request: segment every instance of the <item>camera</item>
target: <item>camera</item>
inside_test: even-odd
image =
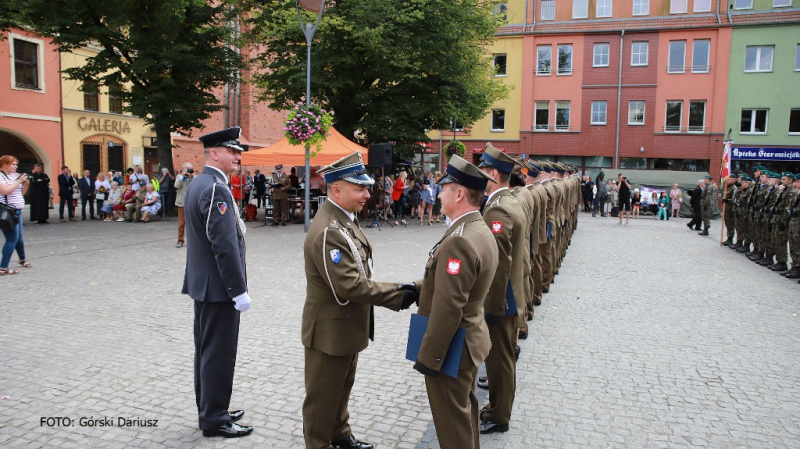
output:
[[[185,171],[189,174],[193,174],[194,172],[193,168],[190,168]]]

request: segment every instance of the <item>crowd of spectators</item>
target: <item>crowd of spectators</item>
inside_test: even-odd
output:
[[[627,178],[620,173],[617,180],[605,180],[605,174],[601,171],[593,182],[589,176],[582,176],[582,185],[583,212],[591,212],[594,217],[599,213],[602,218],[615,213],[619,215],[621,224],[624,215],[627,223],[629,216],[637,219],[644,214],[651,214],[656,220],[668,220],[679,215],[683,199],[683,190],[675,183],[669,191],[657,189],[651,191],[646,195],[638,188],[632,188]]]

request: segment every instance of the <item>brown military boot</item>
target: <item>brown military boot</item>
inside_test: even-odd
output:
[[[786,264],[782,262],[780,262],[769,268],[773,271],[780,272],[789,270]]]

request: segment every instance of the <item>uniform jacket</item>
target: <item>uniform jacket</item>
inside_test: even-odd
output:
[[[464,215],[456,220],[430,252],[423,279],[416,283],[421,287],[418,313],[429,318],[428,327],[421,344],[418,359],[426,367],[439,371],[450,343],[458,327],[466,329],[465,342],[471,357],[462,357],[459,367],[478,366],[485,360],[491,346],[488,329],[484,317],[484,302],[495,274],[498,260],[498,249],[494,237],[483,221],[479,212],[475,211]]]
[[[718,189],[716,184],[712,182],[711,184],[707,185],[702,194],[701,199],[701,205],[703,208],[707,208],[711,207],[713,201],[716,201],[716,198]]]
[[[75,184],[75,181],[73,177],[62,173],[57,176],[59,187],[59,197],[71,197],[73,193],[73,189]]]
[[[286,173],[281,172],[280,174],[275,174],[270,178],[269,182],[271,186],[278,184],[283,186],[285,188],[281,189],[274,186],[272,191],[273,199],[288,199],[288,191],[285,187],[289,185],[289,179]]]
[[[227,180],[214,168],[206,166],[200,174],[196,175],[187,190],[184,203],[184,210],[186,226],[187,261],[182,292],[197,301],[221,302],[230,301],[235,297],[247,292],[245,249],[244,237],[239,229],[237,216],[232,195],[227,186]]]
[[[361,228],[329,199],[319,210],[310,227],[304,243],[304,252],[307,293],[302,316],[302,345],[335,356],[353,355],[366,348],[374,333],[373,305],[383,306],[397,311],[402,306],[403,292],[395,290],[396,284],[372,281],[372,248]],[[350,245],[345,236],[345,232],[356,247],[366,276],[361,275]]]
[[[777,188],[778,192],[777,197],[774,204],[775,210],[770,220],[770,223],[775,224],[786,221],[786,213],[785,215],[786,208],[791,206],[789,200],[793,198],[793,188],[791,185],[787,186],[782,185]]]
[[[543,185],[537,182],[527,187],[532,193],[535,201],[534,218],[532,225],[533,232],[537,235],[539,245],[545,244],[547,240],[546,233],[547,211],[547,194]]]
[[[551,223],[555,226],[556,214],[555,216],[556,197],[556,193],[555,189],[552,185],[552,180],[548,180],[542,184],[544,187],[547,197],[546,211],[547,221]]]
[[[498,266],[485,303],[485,310],[488,314],[501,317],[505,316],[507,289],[510,281],[511,291],[516,303],[518,311],[525,310],[526,305],[524,292],[526,284],[524,268],[525,264],[524,259],[529,256],[528,250],[525,246],[525,236],[529,230],[522,210],[510,190],[506,189],[497,193],[487,202],[483,214],[484,221],[495,238],[498,248]]]

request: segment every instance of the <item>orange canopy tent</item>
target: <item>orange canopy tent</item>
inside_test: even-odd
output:
[[[286,137],[274,144],[261,149],[242,153],[241,165],[254,166],[267,166],[279,164],[284,164],[290,166],[301,166],[305,164],[305,147],[301,145],[291,145]],[[325,166],[357,151],[361,153],[365,166],[368,161],[368,153],[367,149],[349,140],[331,126],[327,138],[322,144],[322,148],[310,160],[310,166]]]

